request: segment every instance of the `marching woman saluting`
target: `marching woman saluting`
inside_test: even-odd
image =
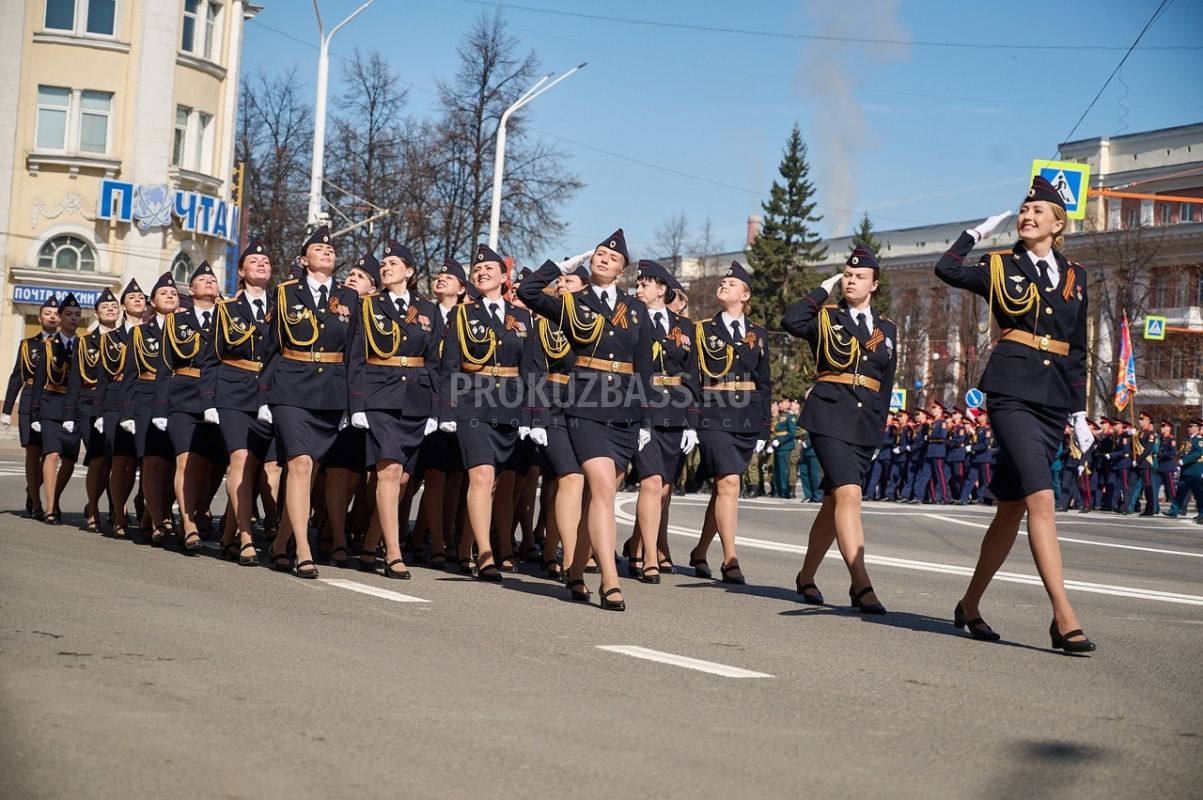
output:
[[[872,466],[874,450],[880,446],[896,369],[896,325],[870,310],[870,302],[879,285],[879,266],[874,254],[865,247],[855,247],[841,273],[831,277],[786,311],[781,325],[785,331],[810,343],[818,374],[803,409],[798,425],[807,430],[823,472],[823,503],[812,525],[803,566],[796,579],[797,590],[807,604],[821,604],[824,599],[814,583],[815,573],[833,541],[837,541],[851,576],[850,599],[862,614],[886,614],[871,585],[864,563],[864,536],[861,518],[862,485]],[[838,303],[826,303],[836,284],[840,283],[843,299]]]
[[[1026,513],[1030,549],[1054,610],[1050,633],[1052,646],[1073,654],[1094,651],[1095,645],[1083,633],[1064,587],[1063,566],[1056,530],[1051,465],[1060,444],[1067,419],[1071,421],[1079,449],[1086,453],[1094,441],[1085,419],[1087,304],[1085,270],[1060,253],[1067,220],[1063,199],[1047,180],[1037,175],[1020,209],[1017,221],[1019,240],[1010,251],[991,253],[976,264],[966,266],[964,259],[977,243],[1010,215],[1010,211],[990,218],[973,230],[965,231],[937,263],[935,273],[943,282],[985,297],[1002,333],[977,386],[983,391],[999,452],[990,489],[998,502],[995,517],[985,536],[974,575],[954,615],[954,625],[967,628],[974,638],[993,641],[1000,637],[980,617],[979,604],[986,589],[1012,548],[1021,521]]]
[[[351,425],[366,431],[366,462],[376,466],[376,523],[371,526],[360,557],[361,568],[375,570],[376,544],[382,533],[385,546],[385,576],[405,580],[411,577],[402,560],[399,538],[399,503],[414,470],[423,439],[437,428],[438,407],[432,377],[442,336],[442,318],[432,302],[411,292],[408,285],[414,273],[414,258],[406,246],[391,240],[385,246],[379,272],[383,291],[360,298],[360,315],[351,348],[348,376]],[[373,258],[369,253],[361,262]]]
[[[513,505],[513,496],[494,496],[499,472],[511,457],[518,442],[518,428],[524,424],[524,376],[535,370],[535,341],[529,312],[506,302],[502,295],[506,270],[502,257],[483,243],[476,248],[471,277],[481,297],[455,307],[449,315],[450,330],[444,343],[440,364],[440,429],[456,433],[468,478],[467,507],[471,537],[464,535],[459,545],[459,565],[462,573],[471,573],[471,548],[474,540],[478,553],[477,577],[483,581],[502,582],[502,574],[494,558],[490,542],[494,502]]]
[[[651,440],[651,429],[645,418],[643,405],[651,390],[652,360],[652,331],[643,302],[620,293],[616,283],[630,261],[623,232],[620,228],[598,245],[590,259],[590,287],[557,298],[542,291],[573,265],[548,261],[522,283],[518,293],[522,300],[539,314],[560,324],[576,356],[567,392],[570,404],[564,410],[569,426],[569,438],[582,469],[588,491],[587,528],[601,574],[600,604],[604,610],[625,611],[614,558],[617,525],[613,506],[617,488],[636,452]],[[589,601],[589,595],[579,574],[570,576],[568,587],[574,600]],[[585,565],[574,559],[570,569],[583,570]]]
[[[696,324],[695,335],[701,379],[701,426],[699,436],[703,462],[714,483],[699,542],[690,555],[690,563],[698,577],[713,577],[705,554],[716,532],[722,544],[723,557],[720,569],[723,583],[745,584],[734,547],[741,477],[754,455],[763,450],[770,436],[771,381],[767,331],[744,316],[752,297],[751,278],[744,267],[734,260],[715,292],[722,310],[710,320]]]

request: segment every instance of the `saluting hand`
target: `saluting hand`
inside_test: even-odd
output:
[[[1012,211],[1009,210],[1004,212],[990,217],[974,228],[968,231],[979,241],[992,233],[998,225],[1011,216]]]
[[[822,282],[821,286],[829,295],[833,292],[835,287],[842,278],[842,271],[830,277]]]

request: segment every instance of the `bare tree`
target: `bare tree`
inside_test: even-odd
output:
[[[669,272],[675,275],[680,272],[682,257],[687,246],[688,222],[685,214],[681,212],[670,217],[656,227],[653,233],[653,242],[658,256],[668,258],[670,262],[667,266]]]
[[[690,246],[698,262],[698,272],[701,277],[709,274],[709,263],[719,245],[714,237],[712,221],[709,214],[702,224],[697,237]]]

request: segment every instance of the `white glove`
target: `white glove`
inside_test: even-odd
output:
[[[0,414],[0,425],[5,427],[9,427],[12,423],[12,419],[11,415],[7,414]]]
[[[65,431],[70,434],[73,434],[75,430],[75,422],[72,420],[68,420],[64,422],[63,421],[62,426]]]
[[[155,428],[161,432],[165,431],[167,427],[168,422],[166,418],[160,417],[156,417],[151,420],[152,424]]]
[[[338,424],[337,429],[340,432],[348,427],[350,420],[349,415],[344,411]]]
[[[894,447],[892,451],[895,455],[900,454],[901,454],[902,451],[900,447]]]
[[[638,450],[641,451],[651,440],[651,430],[648,428],[640,427],[638,434]]]
[[[681,451],[687,455],[693,451],[698,443],[698,436],[696,430],[691,428],[687,428],[683,431],[681,443]]]
[[[580,266],[591,258],[596,248],[591,249],[570,257],[561,262],[557,262],[557,265],[563,274],[568,274],[574,271]]]
[[[40,432],[42,427],[40,421],[33,421],[30,425],[31,430],[35,432]]]
[[[423,436],[428,436],[435,432],[438,429],[439,425],[437,418],[432,417],[427,420]]]
[[[438,426],[440,431],[447,433],[455,433],[457,430],[457,423],[454,421],[440,422]]]
[[[756,444],[755,451],[756,455],[757,454],[761,453],[764,449],[766,445],[766,440],[758,440]]]
[[[547,429],[540,427],[535,427],[530,429],[529,436],[532,442],[539,446],[546,447],[548,444],[548,440]]]
[[[271,424],[273,423],[273,418],[269,406],[265,405],[262,405],[258,407],[257,418],[261,421]]]
[[[1084,465],[1079,465],[1077,469],[1077,471],[1078,475],[1082,475],[1084,471]]]
[[[98,417],[95,422],[93,426],[97,432],[103,434],[104,432],[104,421],[103,417]]]
[[[842,279],[842,271],[824,280],[821,284],[822,288],[830,295],[833,291],[835,286]]]
[[[1082,453],[1086,453],[1094,443],[1095,438],[1090,431],[1086,421],[1086,415],[1084,411],[1074,412],[1071,416],[1075,439],[1079,448]]]
[[[365,412],[355,412],[350,417],[350,425],[357,429],[367,430],[369,427],[369,423]]]
[[[518,436],[520,440],[524,440],[529,437],[531,432],[531,428],[527,426],[518,426]]]
[[[218,410],[215,408],[209,408],[204,410],[203,417],[204,422],[216,425],[220,425],[220,419]]]
[[[967,231],[979,241],[992,233],[997,226],[1011,216],[1012,211],[1007,211],[990,217],[974,228]]]
[[[131,419],[123,420],[119,423],[119,427],[130,435],[134,435],[136,430],[135,420]]]

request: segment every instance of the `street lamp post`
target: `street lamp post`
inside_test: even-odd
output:
[[[321,15],[317,0],[312,0],[319,29],[319,50],[318,69],[314,115],[314,135],[311,165],[311,180],[308,209],[308,224],[312,228],[321,222],[321,195],[324,161],[324,145],[326,118],[327,81],[329,64],[328,49],[329,43],[334,34],[375,1],[368,0],[341,22],[325,34]]]
[[[587,62],[580,64],[548,83],[554,72],[543,77],[517,100],[502,114],[497,135],[489,232],[489,248],[496,250],[498,243],[501,197],[503,179],[507,122],[512,114],[585,66]]]

